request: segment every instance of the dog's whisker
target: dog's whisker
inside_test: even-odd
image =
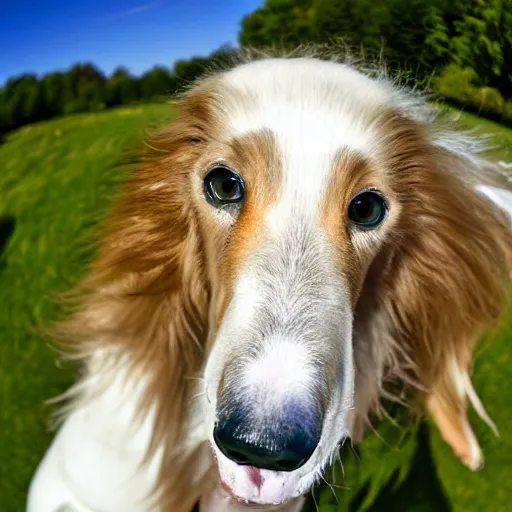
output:
[[[346,491],[350,490],[350,487],[344,485],[334,484],[331,483],[331,484],[334,488]]]
[[[342,472],[343,482],[344,484],[346,480],[345,471],[345,470],[341,455],[341,451],[343,447],[346,440],[346,437],[342,442],[341,446],[338,446],[337,453],[336,455]]]
[[[316,488],[315,490],[316,485],[314,483],[311,488],[311,495],[315,506],[316,512],[320,512],[319,505],[316,498],[315,493]]]
[[[357,460],[360,465],[361,461],[361,460],[358,453],[354,446],[352,439],[353,438],[349,438],[350,440],[350,444],[352,453],[353,453]]]
[[[185,379],[188,380],[194,380],[202,382],[205,382],[205,378],[204,377],[192,376],[186,376]]]
[[[202,396],[206,395],[206,390],[203,391],[198,393],[194,395],[190,398],[190,402],[192,402],[198,398]]]
[[[329,488],[330,489],[335,501],[336,501],[336,506],[339,507],[339,503],[337,495],[334,488],[334,484],[333,484],[329,482],[321,475],[321,477],[322,479]]]

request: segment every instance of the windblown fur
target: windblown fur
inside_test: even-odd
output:
[[[511,186],[503,169],[484,159],[485,146],[459,129],[449,116],[440,115],[419,92],[402,89],[398,80],[389,77],[384,67],[348,58],[350,65],[370,75],[390,95],[386,105],[364,113],[378,137],[372,165],[387,169],[385,177],[401,210],[393,229],[367,261],[355,251],[339,256],[353,263],[343,271],[351,284],[353,313],[353,349],[355,376],[352,438],[357,442],[363,436],[369,415],[378,412],[381,397],[402,399],[421,413],[431,411],[445,438],[466,464],[474,469],[482,462],[467,420],[468,398],[483,418],[489,419],[470,383],[473,347],[484,331],[496,325],[507,300],[512,246],[508,216],[476,188],[479,184],[508,190]],[[155,418],[143,463],[160,460],[151,497],[154,509],[187,512],[211,489],[218,479],[208,442],[194,442],[194,433],[202,419],[196,405],[206,363],[226,304],[218,293],[221,276],[212,259],[213,235],[198,218],[202,213],[191,199],[190,174],[206,151],[212,152],[229,112],[221,104],[228,100],[220,77],[224,71],[217,70],[192,86],[179,101],[179,118],[149,138],[149,150],[127,182],[107,220],[99,244],[99,254],[76,291],[76,307],[70,318],[57,326],[54,333],[70,356],[82,362],[83,377],[68,394],[63,418],[102,394],[122,372],[129,395],[137,397],[133,419],[141,426],[148,417]],[[255,156],[254,167],[274,160],[271,136],[253,144],[267,145],[266,156]],[[325,57],[325,52],[304,49],[288,57]],[[328,221],[328,232],[335,238],[342,230],[334,217]],[[243,53],[233,65],[269,56]],[[346,164],[365,172],[367,163]],[[343,195],[344,184],[332,189]],[[335,55],[327,55],[330,60],[344,60]]]

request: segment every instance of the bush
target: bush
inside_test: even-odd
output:
[[[504,103],[503,110],[503,118],[507,120],[512,120],[512,101],[507,101]]]
[[[105,103],[99,100],[92,100],[91,102],[90,100],[88,107],[88,111],[93,112],[97,112],[105,109],[106,106]]]
[[[494,114],[503,115],[503,112],[505,101],[501,95],[498,90],[490,87],[483,87],[478,89],[473,99],[475,103],[483,113],[487,113]]]
[[[73,114],[83,112],[88,110],[88,103],[86,99],[81,98],[79,99],[73,100],[68,103],[64,106],[64,113],[67,114]]]
[[[462,68],[454,64],[449,64],[441,73],[438,77],[434,78],[434,84],[436,91],[448,101],[460,107],[463,107],[496,120],[503,120],[512,121],[512,102],[506,102],[498,90],[494,88],[486,86],[480,86],[478,82],[478,76],[472,68]]]
[[[478,76],[472,68],[462,68],[455,64],[450,64],[443,70],[439,76],[434,78],[434,84],[438,93],[446,98],[454,100],[463,104],[472,104],[478,91],[477,82],[478,84]]]

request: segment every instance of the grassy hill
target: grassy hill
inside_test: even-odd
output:
[[[11,135],[0,148],[0,215],[12,216],[0,228],[0,253],[4,239],[12,231],[0,259],[0,511],[17,512],[23,510],[27,488],[32,474],[51,439],[48,420],[50,409],[43,401],[62,392],[73,379],[72,370],[59,366],[58,357],[34,327],[57,316],[60,308],[51,298],[75,283],[83,271],[88,255],[83,248],[88,229],[100,220],[124,173],[116,165],[125,149],[139,145],[146,129],[172,118],[171,108],[161,105],[147,105],[119,109],[97,114],[79,115],[26,127]],[[495,512],[510,510],[512,506],[512,399],[507,397],[512,380],[512,350],[508,342],[512,329],[512,315],[501,331],[481,344],[475,369],[475,385],[503,435],[496,440],[473,414],[472,419],[486,455],[486,467],[481,473],[471,474],[460,465],[440,439],[435,428],[424,426],[419,430],[405,433],[386,424],[379,431],[382,439],[372,434],[360,449],[359,460],[346,453],[346,480],[338,474],[335,488],[339,507],[327,487],[315,494],[321,512],[354,509],[406,511],[479,511],[487,508]],[[500,126],[465,115],[463,121],[483,132],[494,134],[497,147],[494,151],[496,157],[507,158],[512,148],[512,132]]]

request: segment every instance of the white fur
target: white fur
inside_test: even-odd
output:
[[[508,221],[512,222],[512,193],[508,190],[486,185],[479,185],[476,187],[479,192],[483,194],[489,199],[497,206],[503,210],[509,217]]]
[[[205,374],[210,396],[215,396],[221,373],[233,350],[244,354],[244,339],[253,326],[244,319],[257,317],[249,311],[252,305],[261,305],[262,301],[285,323],[287,319],[309,314],[329,329],[310,332],[306,328],[292,340],[288,335],[261,339],[262,355],[247,364],[247,369],[239,379],[241,388],[262,387],[272,403],[288,393],[294,395],[317,379],[313,372],[316,350],[329,347],[342,355],[340,372],[326,416],[320,444],[310,460],[302,467],[290,473],[267,472],[264,487],[255,491],[245,470],[230,462],[216,449],[221,475],[228,479],[235,495],[259,503],[274,503],[303,493],[316,479],[330,459],[337,445],[350,430],[348,415],[353,403],[354,369],[352,354],[351,323],[352,311],[347,299],[348,291],[335,262],[335,256],[321,224],[321,206],[334,171],[335,156],[343,149],[368,153],[375,142],[375,134],[367,119],[370,112],[391,100],[391,89],[367,78],[347,66],[298,58],[290,61],[270,60],[241,66],[223,76],[226,85],[238,93],[226,98],[226,119],[230,127],[229,136],[269,130],[277,140],[282,175],[275,185],[279,190],[279,196],[266,215],[266,241],[240,272],[235,294],[219,332]],[[259,276],[254,288],[255,297],[247,296],[245,283],[255,275]],[[329,283],[318,289],[319,300],[307,295],[308,291],[322,281]],[[210,405],[210,429],[213,430],[216,402],[214,398]],[[310,237],[310,242],[304,244],[304,237]],[[281,490],[276,496],[274,487]]]
[[[261,356],[250,362],[247,367],[243,380],[246,385],[250,387],[262,388],[269,387],[273,395],[268,394],[269,398],[279,401],[282,395],[299,391],[295,388],[302,385],[307,387],[313,376],[308,370],[309,357],[307,348],[293,340],[271,339],[266,341],[266,346]]]
[[[344,148],[368,154],[374,141],[374,134],[365,117],[374,109],[385,104],[391,99],[389,90],[347,66],[334,63],[302,59],[287,60],[271,59],[241,66],[223,76],[227,86],[244,95],[245,99],[239,101],[240,95],[227,99],[229,115],[227,121],[230,127],[230,135],[236,136],[267,129],[275,136],[282,161],[284,175],[280,200],[268,212],[268,226],[270,230],[288,229],[290,219],[295,213],[318,215],[318,207],[325,194],[332,171],[333,158],[337,152]]]
[[[141,420],[135,416],[147,383],[145,378],[128,379],[126,359],[120,357],[115,367],[101,364],[106,355],[101,351],[94,356],[90,376],[81,383],[81,400],[64,422],[34,476],[28,495],[27,512],[64,512],[67,506],[70,512],[161,512],[160,508],[152,503],[151,498],[162,461],[163,446],[148,460],[145,459],[154,427],[155,412],[152,408]],[[199,392],[191,404],[191,427],[187,437],[177,449],[193,451],[207,439],[201,412],[204,408],[205,393]],[[204,467],[198,466],[198,472],[209,470],[209,462],[205,461]]]
[[[248,510],[244,504],[234,502],[232,497],[218,484],[211,493],[201,499],[200,506],[201,512],[243,512]],[[272,507],[265,506],[261,507],[256,507],[253,505],[249,510],[254,511],[277,512],[298,512],[302,509],[304,502],[304,498],[298,498],[283,505]]]
[[[58,507],[65,504],[72,507],[78,512],[92,512],[98,510],[129,510],[135,512],[147,512],[149,508],[146,500],[155,481],[162,453],[157,454],[149,464],[142,464],[150,440],[154,418],[154,412],[149,413],[138,428],[134,428],[136,407],[144,385],[144,380],[128,382],[123,366],[103,372],[95,371],[82,387],[85,396],[90,396],[71,413],[58,433],[39,468],[31,486],[28,502],[28,512],[55,512]],[[105,390],[95,396],[98,389]]]
[[[476,402],[477,406],[480,405],[479,415],[482,412],[484,417],[490,421],[490,425],[496,429],[494,425],[483,408],[480,401],[473,388],[467,371],[461,369],[455,359],[451,359],[450,371],[456,392],[463,402],[468,394],[472,402]],[[466,416],[465,410],[461,414],[461,422],[466,440],[469,446],[469,456],[468,465],[471,470],[475,471],[481,468],[483,464],[483,455],[479,444]]]

